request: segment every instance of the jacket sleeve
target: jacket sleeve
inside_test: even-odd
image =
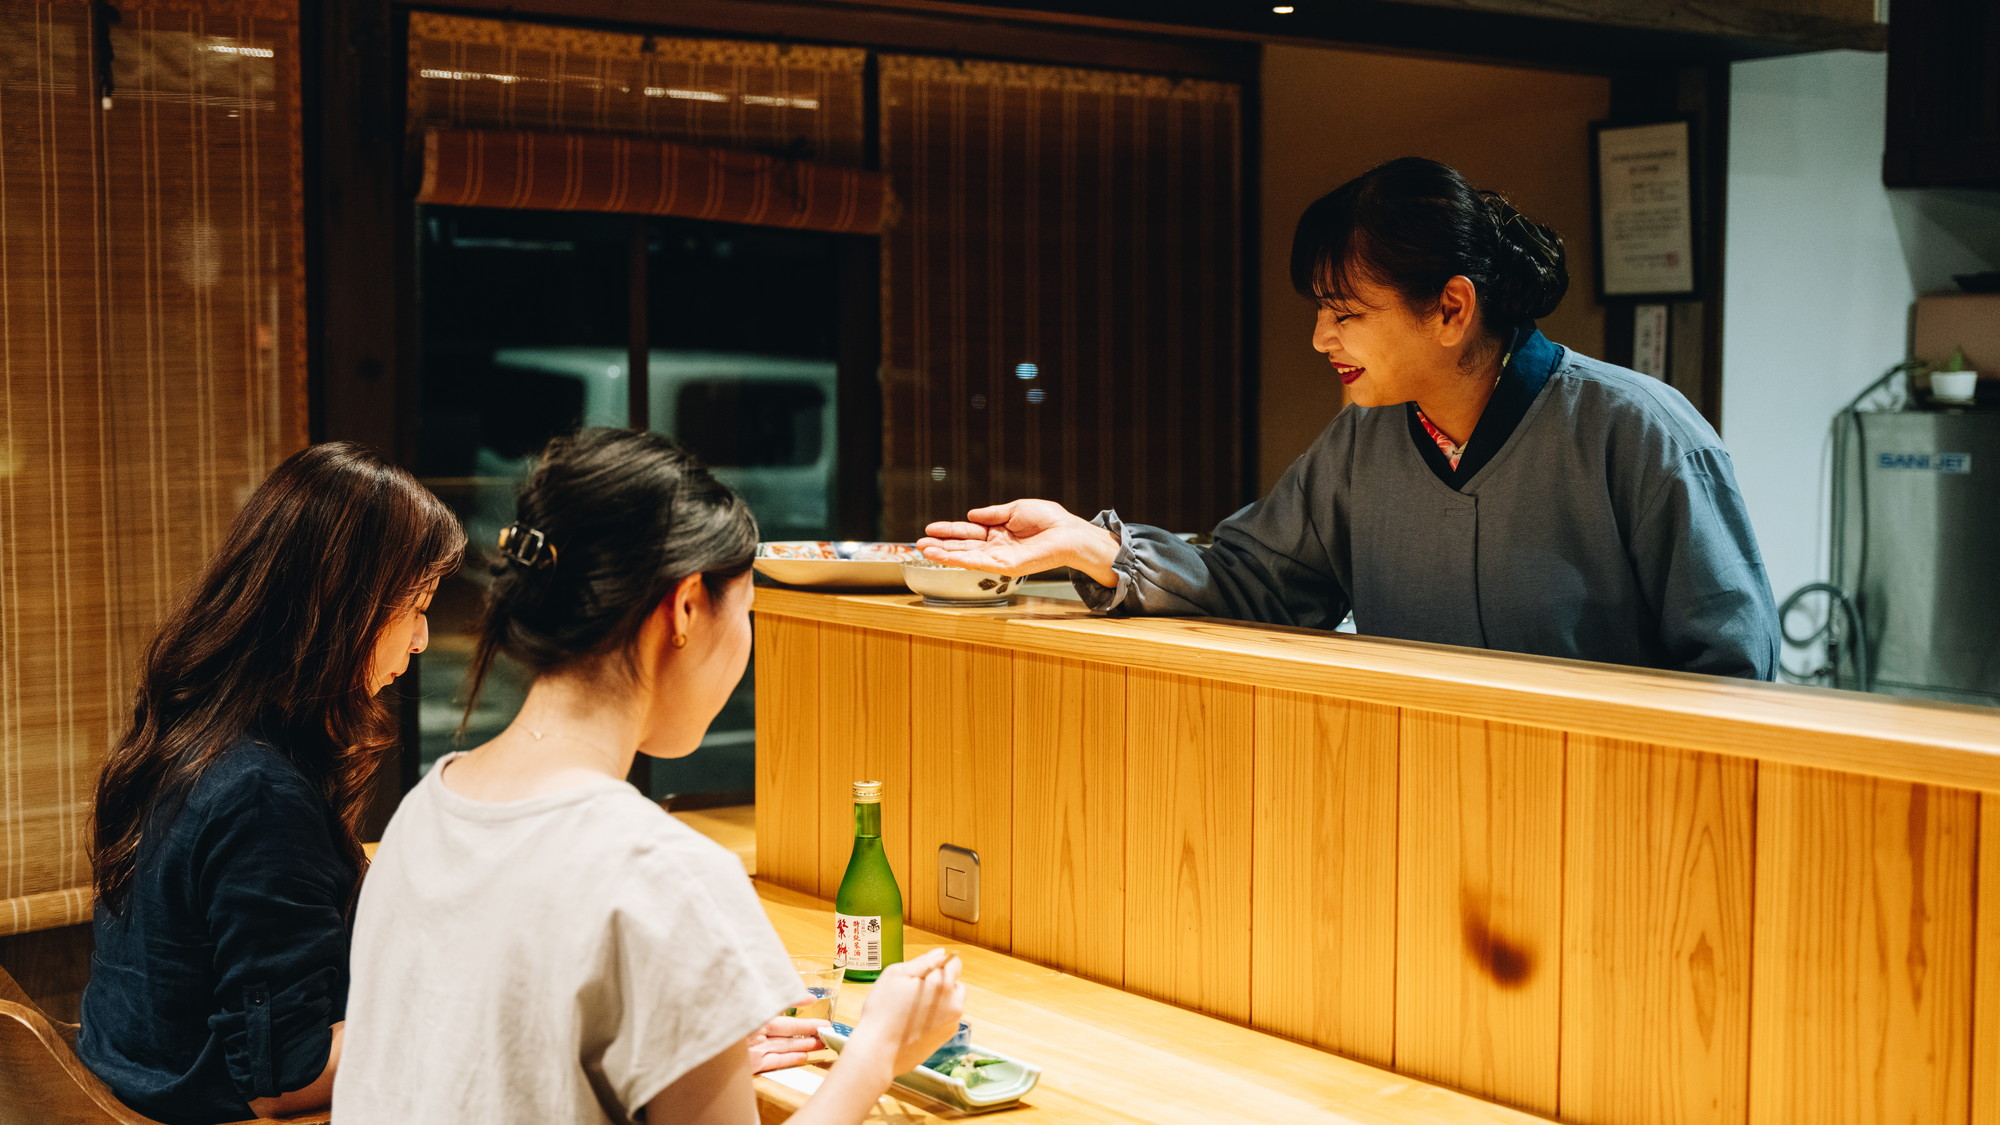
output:
[[[1685,454],[1648,503],[1634,531],[1631,553],[1636,576],[1658,619],[1661,643],[1677,668],[1692,672],[1766,680],[1774,679],[1779,651],[1779,618],[1751,524],[1725,451],[1709,446]]]
[[[206,916],[216,983],[208,1026],[219,1042],[229,1075],[246,1101],[308,1087],[325,1070],[331,1047],[331,1025],[343,1019],[348,979],[345,915],[354,871],[330,837],[324,803],[301,779],[266,772],[249,774],[214,803],[196,855],[196,884]]]
[[[1121,546],[1114,566],[1119,584],[1107,589],[1084,575],[1075,584],[1086,605],[1095,612],[1159,615],[1201,615],[1328,630],[1339,624],[1350,608],[1350,598],[1335,576],[1325,532],[1336,520],[1332,504],[1316,489],[1315,463],[1329,454],[1325,434],[1313,449],[1293,463],[1270,494],[1242,509],[1216,526],[1211,547],[1196,547],[1159,528],[1123,522],[1112,509],[1101,513],[1092,521],[1116,534]]]

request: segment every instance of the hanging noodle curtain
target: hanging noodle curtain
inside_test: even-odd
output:
[[[885,227],[892,204],[885,174],[806,161],[785,160],[757,153],[614,136],[470,130],[430,130],[425,137],[424,174],[417,201],[426,204],[521,209],[574,210],[659,215],[844,233],[877,234]]]

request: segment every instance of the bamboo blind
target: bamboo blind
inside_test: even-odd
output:
[[[878,234],[892,209],[885,176],[880,173],[819,162],[785,160],[765,154],[628,137],[479,130],[431,130],[425,135],[424,172],[417,203],[480,207],[568,210],[657,215],[843,233]]]
[[[297,18],[295,3],[125,2],[110,36],[115,92],[110,110],[99,108],[89,3],[0,1],[0,374],[0,788],[0,935],[86,920],[90,871],[84,847],[97,768],[128,715],[138,657],[181,582],[199,566],[251,487],[305,438]]]
[[[927,520],[957,516],[971,506],[1029,495],[1056,499],[1086,514],[1114,504],[1134,518],[1179,529],[1205,529],[1242,503],[1239,89],[1230,84],[1108,72],[886,55],[879,60],[882,158],[905,216],[884,237],[884,533],[894,539],[916,534]]]
[[[417,12],[411,15],[409,31],[410,133],[415,138],[432,128],[621,134],[859,166],[863,158],[863,80],[865,53],[858,49],[648,36]]]

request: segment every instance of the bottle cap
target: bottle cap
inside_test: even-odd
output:
[[[879,781],[857,781],[852,784],[853,799],[857,803],[881,803],[883,794],[884,783]]]

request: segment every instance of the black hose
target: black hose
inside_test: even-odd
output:
[[[1854,601],[1845,590],[1830,583],[1814,582],[1801,587],[1786,598],[1779,610],[1781,632],[1786,642],[1797,647],[1806,647],[1825,637],[1829,651],[1829,666],[1836,666],[1838,648],[1845,647],[1852,653],[1858,691],[1870,691],[1872,681],[1869,663],[1865,627]],[[1830,602],[1826,616],[1816,629],[1803,636],[1794,636],[1788,626],[1789,616],[1804,598],[1815,593],[1826,593]],[[1834,629],[1835,619],[1833,609],[1839,607],[1845,616],[1852,643],[1843,646]]]

